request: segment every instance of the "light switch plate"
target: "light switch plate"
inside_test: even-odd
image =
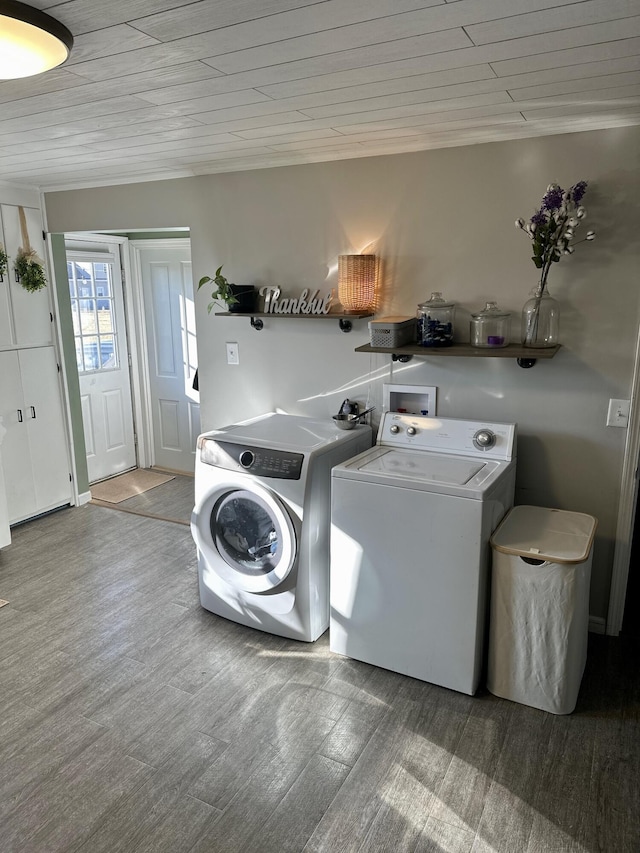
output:
[[[239,365],[239,346],[237,342],[226,342],[227,360],[227,364],[232,365]]]
[[[610,399],[609,402],[606,425],[616,427],[628,427],[630,400]]]

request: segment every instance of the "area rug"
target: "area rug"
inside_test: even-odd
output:
[[[119,503],[143,493],[171,480],[176,479],[171,475],[163,474],[145,469],[136,469],[91,486],[91,494],[93,499],[111,503]]]

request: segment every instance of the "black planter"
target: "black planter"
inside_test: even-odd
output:
[[[256,299],[256,292],[254,286],[250,285],[239,285],[231,284],[230,288],[237,301],[228,307],[229,312],[234,313],[248,313],[255,311]]]

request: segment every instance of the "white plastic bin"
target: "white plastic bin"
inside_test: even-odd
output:
[[[586,661],[589,611],[589,594],[593,540],[597,522],[592,515],[531,506],[517,506],[510,510],[491,538],[493,552],[487,688],[495,695],[555,714],[569,714],[574,710]]]

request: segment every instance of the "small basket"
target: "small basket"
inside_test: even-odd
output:
[[[388,348],[397,347],[416,342],[417,334],[416,318],[396,317],[385,317],[368,322],[371,346]]]

